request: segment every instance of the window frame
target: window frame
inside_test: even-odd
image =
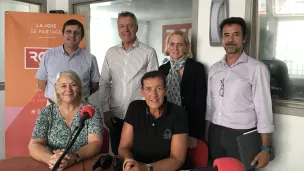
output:
[[[198,14],[199,0],[192,0],[192,26],[191,39],[192,45],[191,45],[193,56],[196,57],[197,51],[197,45],[198,27]],[[69,12],[70,14],[74,14],[76,13],[75,8],[77,5],[81,5],[97,3],[106,2],[110,2],[121,1],[119,0],[69,0]],[[89,35],[87,35],[87,39],[89,39]]]
[[[40,6],[40,12],[45,12],[46,14],[47,10],[47,0],[13,0],[15,1],[27,3],[38,5]],[[4,91],[5,89],[5,80],[4,82],[0,82],[0,91]]]
[[[247,38],[250,38],[247,45],[249,50],[248,53],[249,56],[255,56],[258,60],[259,44],[259,26],[260,28],[258,17],[259,17],[258,10],[258,0],[246,0],[245,11],[245,19],[247,23],[250,23],[248,28],[248,33],[250,33],[250,35],[255,35],[255,37],[252,36]],[[273,113],[278,114],[288,115],[295,116],[304,117],[304,100],[298,100],[294,99],[292,100],[276,99],[272,99]],[[273,12],[271,8],[269,7],[272,7],[272,2],[268,1],[267,5],[266,3],[266,8],[268,12]],[[291,18],[288,16],[275,16],[277,17],[286,19]],[[303,18],[302,15],[301,18]]]

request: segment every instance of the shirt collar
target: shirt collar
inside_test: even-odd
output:
[[[139,46],[139,42],[137,38],[136,39],[133,44],[132,47],[132,48],[137,47]],[[118,46],[118,47],[123,49],[123,42],[121,42]]]
[[[240,63],[247,63],[248,61],[248,55],[243,51],[241,55],[237,61],[231,66],[234,66]],[[226,59],[226,55],[224,55],[224,56],[220,61],[220,63],[222,63],[226,65],[227,65]]]
[[[164,97],[164,103],[163,101],[164,108],[160,116],[163,116],[167,114],[167,112],[168,108],[167,110],[168,103],[166,97]],[[146,114],[149,115],[150,113],[148,105],[146,103]]]
[[[71,57],[72,57],[80,52],[81,48],[79,46],[78,48],[73,54]],[[62,45],[61,48],[61,52],[66,55],[67,55],[67,54],[64,49],[64,45]]]

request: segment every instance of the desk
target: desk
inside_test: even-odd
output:
[[[47,164],[37,161],[32,158],[28,156],[18,156],[10,158],[9,158],[2,160],[0,160],[0,171],[37,171],[50,171],[50,170]],[[101,155],[97,155],[99,156],[92,157],[92,158],[85,161],[81,162],[66,169],[63,171],[91,171],[92,166]],[[108,170],[103,170],[106,171],[114,171],[111,169],[106,169]],[[96,169],[96,171],[101,171],[101,169]],[[83,168],[84,165],[84,170]]]

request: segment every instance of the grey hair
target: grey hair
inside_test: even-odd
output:
[[[76,83],[76,84],[79,88],[78,102],[81,102],[82,101],[83,93],[83,89],[82,82],[80,78],[77,73],[71,70],[66,70],[68,71],[64,71],[57,74],[55,84],[55,98],[56,96],[55,103],[57,103],[59,106],[62,102],[62,101],[59,94],[57,93],[58,85],[59,81],[62,76],[66,76],[72,80],[72,81]]]
[[[118,19],[122,17],[129,17],[133,18],[133,19],[138,27],[138,24],[136,16],[135,17],[134,13],[127,11],[123,11],[118,14]]]

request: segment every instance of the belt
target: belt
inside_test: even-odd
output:
[[[235,129],[223,126],[214,124],[215,126],[220,128],[223,129],[231,130],[238,131],[242,132],[249,131],[257,129],[257,128],[243,129]]]

